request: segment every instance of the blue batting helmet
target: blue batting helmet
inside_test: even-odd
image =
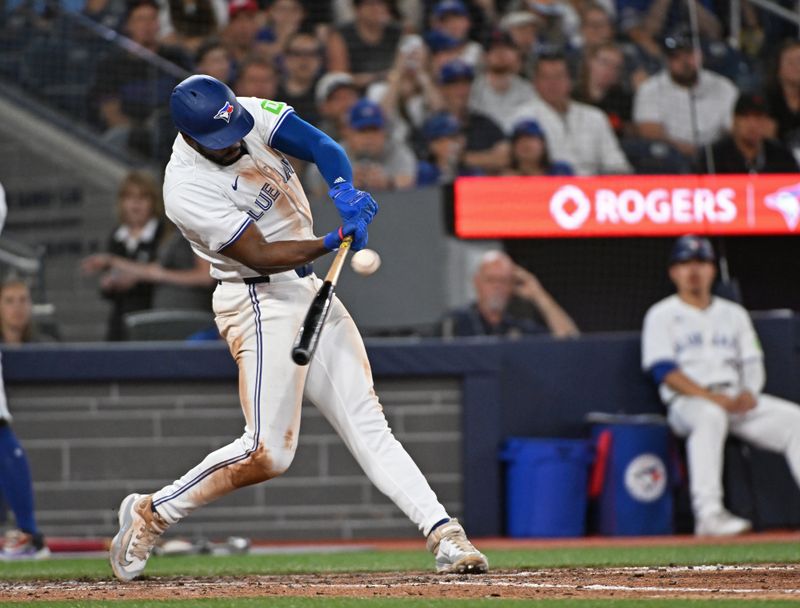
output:
[[[710,241],[706,238],[693,235],[684,235],[676,240],[672,249],[669,260],[670,265],[686,262],[690,260],[698,260],[706,262],[713,262],[715,259],[715,254]]]
[[[179,83],[172,92],[170,106],[173,120],[179,131],[189,136],[206,148],[217,150],[232,146],[250,132],[254,124],[253,116],[241,105],[230,88],[219,80],[207,75],[194,75]]]

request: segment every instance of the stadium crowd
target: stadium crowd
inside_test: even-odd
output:
[[[737,40],[728,30],[730,3],[716,0],[698,1],[698,36],[690,35],[688,3],[677,0],[412,0],[64,0],[60,2],[13,0],[5,2],[0,47],[19,53],[20,64],[0,66],[4,71],[16,70],[21,84],[81,114],[114,146],[125,147],[163,165],[169,157],[174,131],[166,106],[172,86],[190,72],[208,73],[230,84],[238,95],[277,99],[292,104],[300,116],[342,141],[354,162],[357,188],[388,190],[450,182],[457,175],[673,173],[739,170],[765,172],[798,168],[790,152],[800,152],[800,44],[787,24],[742,1],[742,28]],[[325,185],[314,170],[304,177],[311,193]],[[79,75],[63,69],[81,47]]]

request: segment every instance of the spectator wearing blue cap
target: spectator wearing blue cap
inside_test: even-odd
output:
[[[531,84],[518,75],[523,65],[519,50],[508,33],[498,30],[491,34],[486,43],[484,72],[475,79],[470,93],[469,106],[472,110],[484,113],[495,121],[503,130],[508,131],[513,126],[509,121],[518,108],[533,102],[538,98]]]
[[[457,60],[443,65],[439,73],[439,88],[444,104],[444,109],[456,117],[466,139],[463,163],[471,172],[482,174],[499,174],[508,167],[510,150],[509,145],[501,128],[488,115],[469,109],[468,104],[474,73],[473,69],[466,63]]]
[[[475,67],[479,66],[482,62],[483,50],[480,44],[469,39],[470,30],[472,25],[468,9],[461,0],[442,0],[434,6],[431,17],[431,30],[441,33],[450,38],[459,42],[459,51],[458,58]]]
[[[356,85],[362,88],[372,83],[383,79],[392,65],[402,33],[399,25],[393,20],[387,0],[354,0],[355,18],[352,22],[338,28],[327,37],[327,67],[329,71],[346,72],[353,74]]]
[[[631,173],[631,166],[622,151],[606,115],[598,108],[570,99],[572,84],[566,60],[563,55],[542,55],[537,62],[533,77],[534,86],[541,100],[520,109],[514,117],[514,121],[532,118],[540,124],[545,133],[549,149],[553,157],[569,163],[578,175],[621,174]]]
[[[547,147],[545,135],[538,122],[534,120],[523,120],[515,125],[512,132],[511,155],[511,165],[506,175],[531,176],[566,176],[575,174],[569,164],[558,160],[551,160]]]
[[[405,143],[390,139],[387,134],[385,117],[380,105],[367,99],[360,99],[350,111],[348,127],[345,132],[344,146],[353,164],[353,182],[356,188],[374,190],[386,190],[405,189],[413,186],[416,180],[416,160],[410,149]]]
[[[445,112],[439,112],[426,120],[422,129],[426,142],[426,149],[425,158],[418,163],[417,170],[417,186],[452,183],[456,176],[472,174],[462,163],[465,141],[457,118],[452,114]]]
[[[456,39],[438,30],[431,30],[424,35],[424,41],[428,48],[430,55],[430,68],[433,74],[438,74],[443,66],[453,61],[457,60],[462,61],[461,56],[464,46],[463,42]]]

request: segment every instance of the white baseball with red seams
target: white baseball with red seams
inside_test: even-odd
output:
[[[284,103],[242,97],[237,101],[254,116],[256,126],[244,138],[248,153],[229,166],[218,165],[199,154],[178,135],[165,175],[164,190],[166,214],[177,225],[198,255],[211,263],[211,275],[221,281],[212,298],[218,329],[226,341],[239,369],[239,395],[246,423],[244,434],[214,452],[180,478],[153,494],[153,505],[164,520],[173,525],[194,510],[238,488],[279,476],[290,466],[297,446],[303,396],[316,405],[330,422],[373,483],[396,504],[426,535],[434,524],[449,517],[420,471],[390,430],[374,390],[370,367],[360,334],[340,300],[334,300],[313,361],[308,367],[294,365],[290,357],[293,339],[321,282],[314,274],[302,278],[293,270],[271,275],[270,282],[247,285],[241,279],[259,274],[220,252],[253,223],[268,241],[310,239],[314,238],[311,209],[295,172],[281,153],[271,147],[272,135],[292,109]]]
[[[352,255],[351,262],[351,266],[356,273],[364,276],[368,276],[379,270],[381,263],[381,259],[379,254],[375,251],[371,249],[363,249]]]

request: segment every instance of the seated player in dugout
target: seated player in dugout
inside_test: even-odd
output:
[[[476,300],[468,306],[450,311],[442,321],[442,333],[444,337],[489,335],[516,337],[523,335],[549,333],[560,338],[577,336],[580,332],[573,320],[547,291],[534,275],[515,263],[508,255],[500,251],[489,251],[483,256],[473,277]],[[532,307],[543,323],[537,322],[533,318],[514,315],[508,310],[513,297]]]
[[[691,499],[697,535],[728,536],[743,533],[751,528],[751,522],[724,509],[722,480],[724,443],[729,433],[747,441],[760,448],[785,454],[795,481],[800,485],[800,407],[794,403],[763,393],[765,378],[763,355],[758,338],[747,311],[739,304],[712,295],[712,286],[716,276],[715,255],[710,241],[688,234],[676,240],[669,261],[669,275],[676,288],[676,293],[653,305],[645,316],[642,337],[642,366],[659,387],[660,395],[667,408],[670,427],[677,435],[688,438],[686,445]]]
[[[299,117],[286,103],[258,98],[237,98],[225,84],[205,74],[184,79],[171,94],[171,114],[179,132],[164,177],[165,212],[189,242],[197,255],[211,263],[211,276],[218,282],[212,300],[217,326],[239,368],[239,394],[246,423],[244,434],[210,454],[182,476],[155,492],[125,496],[119,508],[119,531],[110,545],[110,563],[117,578],[126,582],[141,574],[161,534],[197,509],[240,488],[277,477],[288,469],[297,449],[302,400],[305,396],[325,415],[372,482],[400,508],[425,536],[439,572],[480,573],[488,571],[488,560],[469,541],[461,525],[449,515],[417,466],[391,432],[373,387],[373,380],[361,335],[341,302],[334,298],[313,359],[308,367],[295,365],[290,356],[294,338],[322,281],[315,276],[310,262],[340,247],[346,237],[352,237],[352,248],[357,251],[367,246],[368,228],[379,207],[370,194],[353,187],[353,170],[341,145]],[[284,154],[317,164],[342,222],[322,238],[315,237],[310,206],[299,180]]]

